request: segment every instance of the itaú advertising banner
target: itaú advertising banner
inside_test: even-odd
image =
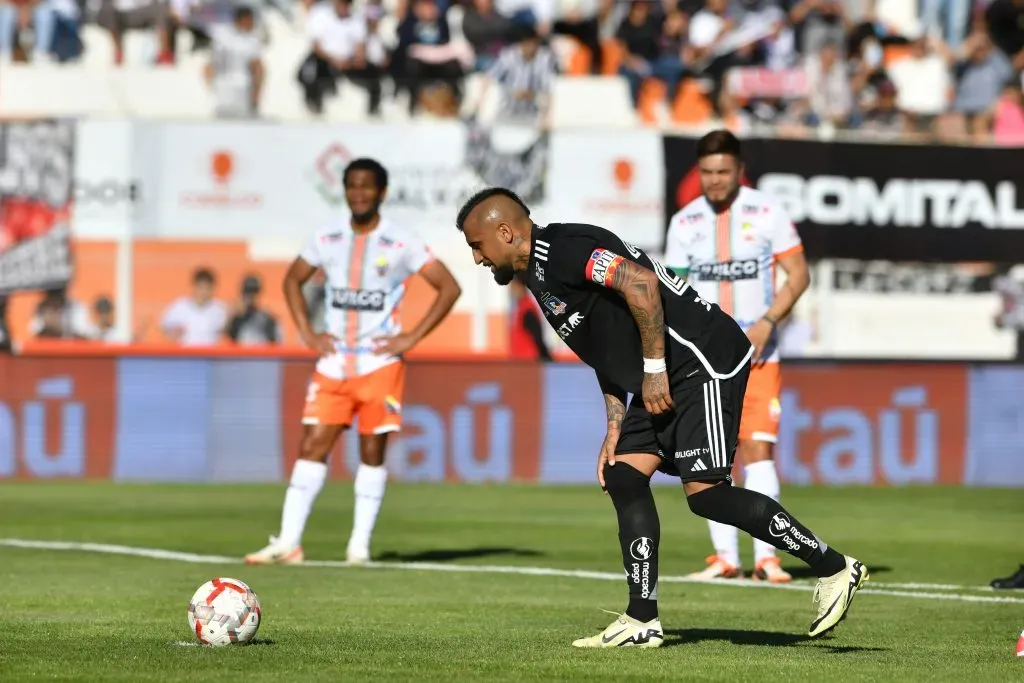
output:
[[[743,141],[747,175],[752,185],[776,197],[797,225],[809,257],[905,261],[1006,261],[1009,254],[1024,253],[1024,175],[1020,171],[1023,149],[924,145],[878,144],[775,139],[752,139]],[[667,136],[664,140],[666,220],[693,195],[696,139]]]
[[[268,359],[0,357],[0,479],[90,478],[123,481],[237,482],[250,481],[281,482],[288,478],[302,435],[300,417],[312,364],[304,361]],[[855,363],[784,366],[780,435],[776,457],[781,476],[788,485],[925,485],[1024,486],[1024,461],[1017,456],[1024,433],[1024,369],[1003,365]],[[480,362],[411,362],[402,404],[403,430],[389,445],[387,464],[395,480],[462,483],[521,482],[595,485],[595,461],[606,425],[602,398],[593,371],[581,365]],[[332,454],[331,473],[337,479],[350,479],[358,463],[357,434],[350,429]]]

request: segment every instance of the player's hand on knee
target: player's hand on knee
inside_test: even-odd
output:
[[[618,441],[619,433],[617,429],[610,428],[600,451],[597,466],[597,476],[599,484],[604,492],[607,493],[604,475],[604,471],[605,465],[611,466],[615,466],[615,448]]]
[[[671,395],[667,371],[658,373],[645,373],[642,388],[642,395],[645,408],[652,414],[656,415],[671,411],[674,405]]]

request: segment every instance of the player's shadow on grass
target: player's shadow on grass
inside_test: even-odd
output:
[[[392,551],[383,553],[375,557],[374,561],[411,562],[439,562],[495,556],[532,557],[538,557],[544,554],[536,550],[505,547],[478,547],[476,548],[448,549],[435,549],[423,551],[402,553]]]
[[[799,565],[789,566],[787,565],[783,567],[795,579],[814,579],[818,578],[812,569],[805,565]],[[891,567],[883,565],[875,565],[865,561],[865,563],[868,567],[871,575],[875,575],[893,571]]]
[[[727,641],[737,645],[744,645],[790,647],[801,645],[805,643],[833,654],[842,654],[856,652],[887,651],[887,648],[831,645],[824,641],[812,639],[805,635],[792,633],[746,630],[722,629],[669,629],[664,631],[667,637],[663,646],[668,647],[689,645],[708,640]]]
[[[267,638],[255,638],[247,644],[250,646],[272,646],[276,644],[274,640]]]

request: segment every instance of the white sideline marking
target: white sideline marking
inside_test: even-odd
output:
[[[355,565],[340,561],[307,561],[294,567],[348,568],[348,567],[472,573],[510,574],[618,581],[623,581],[623,573],[502,565],[466,565],[420,562],[372,562]],[[91,552],[202,564],[242,564],[242,558],[212,555],[204,555],[159,549],[107,544],[45,541],[6,538],[0,540],[0,546],[29,549]],[[868,583],[870,588],[862,589],[861,593],[920,599],[962,601],[966,602],[1024,604],[1024,598],[996,596],[967,595],[953,592],[932,592],[940,590],[992,590],[986,587],[956,586],[951,584],[905,583],[881,583]],[[813,589],[813,583],[773,584],[748,580],[696,579],[680,576],[659,576],[659,582],[699,584],[732,587],[791,590],[807,592]],[[926,589],[932,593],[906,589],[907,587]]]

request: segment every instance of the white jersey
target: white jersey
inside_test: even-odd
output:
[[[690,283],[705,300],[716,303],[746,330],[759,320],[770,308],[775,298],[775,261],[802,248],[802,243],[794,225],[774,198],[760,191],[742,186],[730,209],[717,214],[703,196],[691,202],[671,218],[666,240],[665,264],[671,268],[685,271]],[[777,339],[771,339],[763,357],[770,361],[778,361]]]
[[[316,371],[330,378],[339,379],[369,374],[401,359],[397,357],[375,354],[373,340],[378,337],[393,336],[401,331],[398,309],[406,290],[405,281],[433,260],[430,251],[418,235],[383,218],[377,228],[368,233],[356,234],[350,224],[350,218],[346,216],[315,232],[299,255],[304,261],[323,270],[325,274],[325,331],[338,339],[335,345],[336,353],[320,358]]]

